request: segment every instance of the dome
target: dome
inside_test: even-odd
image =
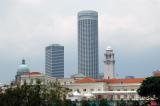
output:
[[[18,71],[25,72],[29,72],[29,67],[27,65],[21,64],[23,65],[19,65],[18,70]]]
[[[110,47],[112,46],[107,46],[106,50],[114,50]]]
[[[80,73],[79,74],[75,74],[71,76],[74,78],[85,78],[86,76]]]
[[[25,60],[22,60],[22,64],[20,65],[19,65],[17,73],[17,75],[21,75],[27,73],[29,73],[29,67],[25,64]]]

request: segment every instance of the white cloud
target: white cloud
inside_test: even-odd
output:
[[[15,0],[15,3],[22,5],[26,5],[35,6],[42,5],[47,1],[49,0]]]
[[[106,46],[110,45],[116,48],[121,48],[127,53],[131,53],[135,54],[140,52],[142,53],[149,49],[154,48],[159,49],[160,45],[160,20],[159,22],[160,16],[160,4],[159,0],[135,0],[131,1],[125,0],[104,0],[100,1],[96,0],[92,1],[80,0],[75,1],[75,0],[68,1],[60,0],[59,1],[53,0],[15,0],[13,1],[8,0],[0,1],[0,43],[1,55],[0,57],[9,61],[14,57],[18,58],[24,57],[28,57],[33,60],[33,58],[39,60],[40,67],[35,63],[31,64],[36,68],[40,69],[43,65],[44,53],[44,47],[52,43],[59,43],[66,46],[66,57],[67,55],[66,61],[67,71],[77,71],[76,67],[72,65],[75,65],[75,61],[77,61],[77,58],[67,59],[71,57],[76,57],[77,43],[77,12],[84,9],[95,10],[99,12],[99,29],[100,59],[100,64],[103,65],[103,53]],[[7,67],[7,68],[3,70],[11,70],[11,68],[16,71],[15,67]],[[1,60],[0,63],[4,63]],[[70,56],[73,54],[75,56]],[[13,61],[18,61],[17,59]]]

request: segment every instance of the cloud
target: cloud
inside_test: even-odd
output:
[[[111,45],[118,54],[119,58],[121,67],[117,67],[123,70],[125,64],[122,60],[125,53],[126,58],[131,55],[142,56],[148,51],[152,49],[154,53],[160,46],[160,20],[160,14],[159,12],[160,8],[160,4],[159,0],[136,0],[132,1],[124,0],[104,0],[98,1],[94,0],[92,1],[80,0],[74,1],[76,0],[67,1],[61,0],[57,1],[53,0],[13,0],[15,1],[7,0],[2,0],[0,3],[0,39],[1,59],[0,64],[3,65],[2,73],[9,73],[9,76],[14,76],[17,66],[19,62],[22,57],[26,57],[30,66],[34,70],[39,70],[44,72],[44,48],[48,45],[52,43],[59,43],[65,46],[65,65],[66,75],[68,76],[73,73],[77,73],[77,13],[78,11],[87,9],[91,10],[95,10],[99,12],[99,41],[100,69],[101,73],[104,69],[103,68],[104,53],[107,45]],[[7,64],[12,65],[8,68]],[[125,67],[127,71],[130,68]],[[10,74],[10,70],[13,70]],[[2,80],[6,80],[4,77]]]

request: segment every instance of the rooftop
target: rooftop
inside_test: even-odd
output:
[[[80,80],[76,81],[76,83],[95,83],[96,81],[96,80],[92,78],[87,77],[85,78],[84,78]]]
[[[90,78],[86,77],[88,78],[84,78],[80,80],[76,81],[76,83],[89,83],[102,82],[113,84],[119,83],[123,84],[121,83],[142,83],[144,79],[145,81],[145,78],[132,78],[118,79],[108,79],[98,80]]]
[[[70,77],[74,78],[85,78],[86,76],[80,73],[76,74],[75,74]]]
[[[123,79],[109,79],[97,80],[97,82],[101,82],[112,83],[139,83],[144,82],[142,81],[146,79],[144,78],[125,78]]]
[[[43,73],[37,72],[29,72],[31,73],[27,73],[23,75],[34,75],[32,76],[37,75],[41,75]]]
[[[106,50],[110,50],[108,51],[113,50],[111,46],[107,46]]]

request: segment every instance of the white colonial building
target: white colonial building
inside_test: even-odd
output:
[[[82,98],[104,98],[116,100],[120,100],[122,99],[127,100],[131,99],[134,100],[138,100],[143,99],[137,95],[137,90],[141,84],[144,79],[145,78],[137,78],[119,79],[111,79],[101,80],[97,80],[90,78],[83,78],[85,79],[78,80],[71,84],[65,85],[64,86],[72,90],[72,93],[69,94],[74,94],[76,91],[80,94]],[[75,95],[71,95],[73,96]]]
[[[84,75],[76,74],[74,75],[70,78],[56,78],[47,76],[44,74],[37,72],[30,72],[30,73],[22,75],[21,75],[20,79],[21,79],[20,83],[22,86],[25,82],[28,84],[35,84],[37,79],[41,81],[42,84],[46,84],[50,82],[54,82],[56,81],[60,82],[61,85],[67,88],[71,89],[71,93],[70,91],[67,97],[69,98],[67,99],[72,99],[78,96],[79,99],[83,99],[85,98],[89,99],[96,98],[105,98],[114,100],[118,100],[122,99],[127,100],[131,99],[134,100],[138,100],[143,99],[137,95],[137,90],[145,78],[133,78],[115,79],[117,78],[111,79],[106,79],[98,80],[86,77]]]

